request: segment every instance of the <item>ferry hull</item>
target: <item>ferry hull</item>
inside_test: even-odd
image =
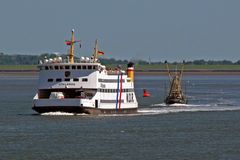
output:
[[[74,113],[78,114],[82,113],[95,115],[102,114],[130,114],[135,113],[137,112],[137,108],[123,109],[98,109],[94,108],[80,107],[73,106],[61,107],[63,106],[57,107],[59,106],[40,107],[34,106],[32,109],[41,114],[41,113],[54,112],[61,112]]]

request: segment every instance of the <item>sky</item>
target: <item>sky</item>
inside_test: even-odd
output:
[[[138,59],[156,61],[176,61],[201,59],[210,60],[230,60],[235,61],[240,60],[240,23],[239,19],[240,13],[240,0],[0,0],[0,52],[8,54],[30,54],[53,53],[57,52],[63,54],[67,53],[67,47],[63,41],[70,39],[71,29],[75,28],[75,38],[81,40],[82,44],[82,48],[76,47],[76,56],[91,56],[95,39],[98,38],[99,42],[99,48],[105,53],[103,57],[105,58],[128,59]]]

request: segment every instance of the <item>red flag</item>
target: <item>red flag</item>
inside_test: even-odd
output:
[[[103,55],[104,53],[105,52],[99,51],[98,50],[98,55]]]
[[[71,45],[71,41],[65,41],[66,46],[67,45]]]
[[[71,41],[67,40],[65,42],[66,45],[71,45],[72,43]],[[77,40],[73,42],[74,43],[80,42],[81,41]]]

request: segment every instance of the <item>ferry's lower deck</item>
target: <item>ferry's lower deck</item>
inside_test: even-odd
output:
[[[38,91],[38,94],[35,95],[33,102],[33,109],[39,113],[52,112],[68,112],[75,113],[98,114],[103,114],[108,113],[112,114],[119,113],[132,113],[137,111],[137,106],[138,106],[135,95],[133,89],[123,89],[121,94],[114,89],[68,89],[62,88],[64,89],[43,89]]]

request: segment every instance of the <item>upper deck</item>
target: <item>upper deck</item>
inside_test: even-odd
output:
[[[125,71],[121,70],[119,67],[115,70],[107,70],[105,66],[100,63],[98,59],[98,56],[105,53],[98,50],[98,41],[96,40],[93,54],[90,58],[86,57],[76,58],[74,55],[74,44],[81,41],[74,41],[74,30],[72,30],[72,35],[71,40],[66,40],[66,44],[70,46],[69,53],[66,59],[61,58],[63,57],[58,56],[52,59],[52,58],[40,60],[38,67],[40,71],[39,74],[39,82],[38,89],[74,88],[88,88],[97,89],[105,87],[110,88],[116,87],[116,85],[112,85],[119,83],[119,74],[122,78],[122,82],[127,83],[129,89],[132,85],[133,87],[132,83],[125,73]],[[123,87],[126,85],[124,83]]]
[[[38,67],[40,71],[40,73],[43,72],[48,72],[52,73],[55,71],[70,71],[68,70],[75,71],[82,71],[91,72],[98,71],[103,72],[109,75],[117,75],[121,70],[121,73],[125,74],[125,71],[120,69],[121,68],[117,68],[114,70],[110,69],[106,69],[106,66],[101,64],[100,61],[93,60],[93,57],[89,58],[90,57],[82,57],[77,59],[76,57],[73,62],[74,63],[70,63],[69,59],[63,59],[62,61],[62,58],[58,56],[59,57],[57,57],[53,59],[45,59],[42,61],[40,60]]]
[[[106,67],[98,62],[83,62],[79,61],[81,62],[72,63],[50,62],[41,64],[37,67],[40,69],[39,76],[39,83],[38,88],[41,89],[67,88],[101,88],[105,83],[105,86],[110,88],[114,87],[111,84],[117,83],[117,79],[119,74],[123,74],[123,82],[126,83],[131,81],[129,79],[123,70],[106,70]]]

